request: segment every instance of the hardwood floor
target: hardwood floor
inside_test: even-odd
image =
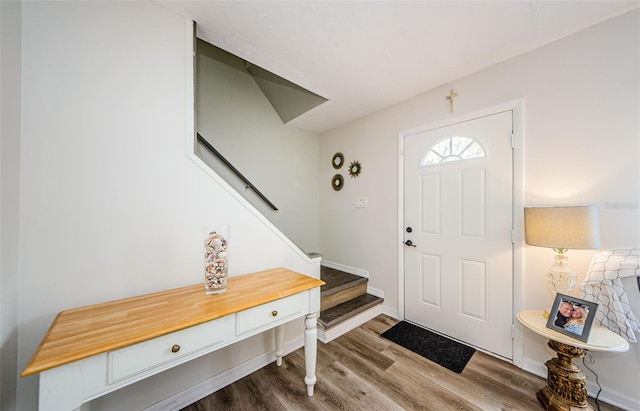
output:
[[[304,381],[304,356],[302,348],[284,357],[283,365],[279,368],[273,363],[197,402],[182,411],[239,410],[484,410],[543,410],[536,400],[536,392],[546,384],[545,379],[529,374],[510,364],[477,351],[461,374],[454,373],[379,336],[398,321],[387,316],[381,315],[328,344],[318,343],[317,381],[313,398],[307,396]],[[619,409],[600,402],[600,411],[614,411]]]

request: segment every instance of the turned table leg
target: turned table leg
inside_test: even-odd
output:
[[[587,401],[586,376],[577,365],[573,362],[573,358],[580,358],[584,356],[584,350],[580,348],[558,342],[550,339],[547,345],[557,353],[557,357],[545,362],[548,370],[547,386],[538,391],[537,397],[542,406],[547,410],[552,411],[594,411]]]
[[[276,326],[274,330],[275,338],[275,349],[276,365],[281,367],[284,353],[284,325]]]
[[[317,379],[315,373],[316,369],[317,349],[317,320],[318,314],[314,313],[306,316],[305,321],[304,344],[305,361],[306,375],[304,379],[307,386],[307,392],[308,396],[313,396],[314,388]]]

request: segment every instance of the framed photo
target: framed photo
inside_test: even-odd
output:
[[[547,323],[546,327],[584,342],[587,341],[598,306],[598,304],[567,295],[557,293]]]

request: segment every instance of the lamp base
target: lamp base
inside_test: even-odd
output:
[[[549,269],[547,273],[547,277],[553,296],[549,308],[544,311],[544,317],[548,319],[552,310],[553,305],[555,298],[558,293],[566,295],[572,295],[573,289],[577,281],[576,273],[568,266],[568,257],[564,253],[565,250],[556,250],[557,252],[554,263]]]
[[[555,255],[555,263],[548,269],[547,277],[551,289],[554,294],[561,293],[566,295],[570,295],[576,283],[577,279],[576,273],[569,267],[567,256],[560,252]]]

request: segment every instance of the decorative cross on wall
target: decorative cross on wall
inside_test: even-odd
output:
[[[449,99],[449,105],[450,113],[453,113],[454,111],[454,97],[455,99],[458,95],[459,94],[452,89],[451,88],[449,95],[445,97],[448,101]]]

